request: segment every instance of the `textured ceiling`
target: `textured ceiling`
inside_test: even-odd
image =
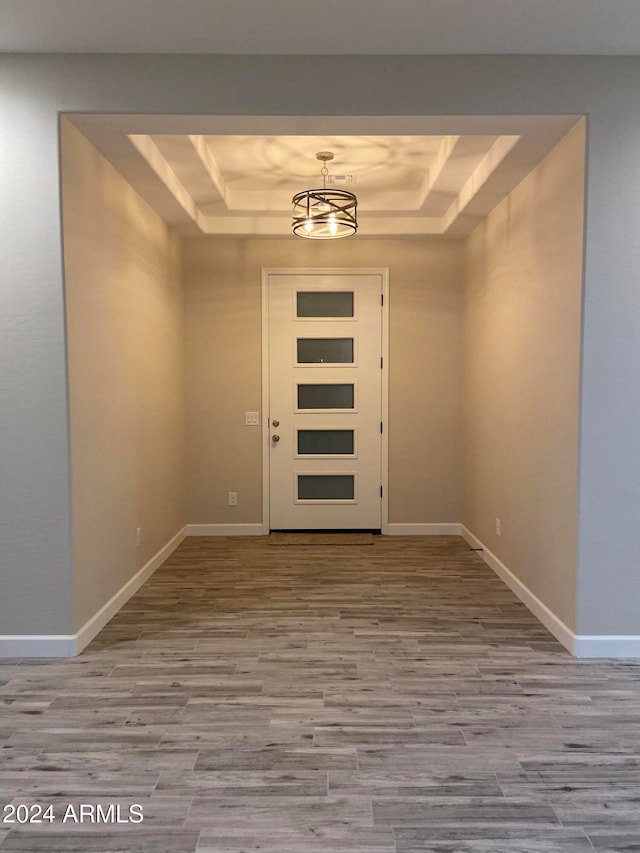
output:
[[[390,3],[379,0],[322,0],[314,3],[297,0],[0,0],[0,51],[53,52],[208,53],[239,54],[564,54],[640,54],[640,16],[638,0],[394,0]]]

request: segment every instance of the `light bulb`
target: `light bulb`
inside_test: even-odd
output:
[[[313,229],[313,222],[309,219],[307,219],[304,226],[307,233],[311,233]]]
[[[331,213],[329,217],[329,230],[332,235],[336,235],[338,228],[337,223],[335,218],[335,214]]]

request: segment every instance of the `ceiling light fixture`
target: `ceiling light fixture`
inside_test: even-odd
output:
[[[323,188],[306,190],[298,193],[292,198],[293,210],[292,230],[295,235],[312,239],[334,239],[354,235],[357,230],[357,198],[352,192],[340,189],[326,188],[328,172],[326,163],[334,158],[334,153],[327,151],[320,151],[314,156],[323,163],[321,171],[323,178]]]

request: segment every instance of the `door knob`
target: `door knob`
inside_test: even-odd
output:
[[[279,442],[280,438],[278,434],[272,436],[272,441],[275,443]]]
[[[272,424],[275,428],[279,427],[280,421],[276,419],[275,418],[272,422]]]

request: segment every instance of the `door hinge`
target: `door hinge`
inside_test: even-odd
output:
[[[381,499],[383,495],[383,487],[384,486],[380,485],[380,495]]]
[[[380,360],[380,368],[383,369],[383,358],[381,355]]]
[[[381,306],[385,305],[384,304],[384,295],[385,294],[381,293]]]
[[[383,434],[383,423],[381,420],[380,425],[380,433]]]

